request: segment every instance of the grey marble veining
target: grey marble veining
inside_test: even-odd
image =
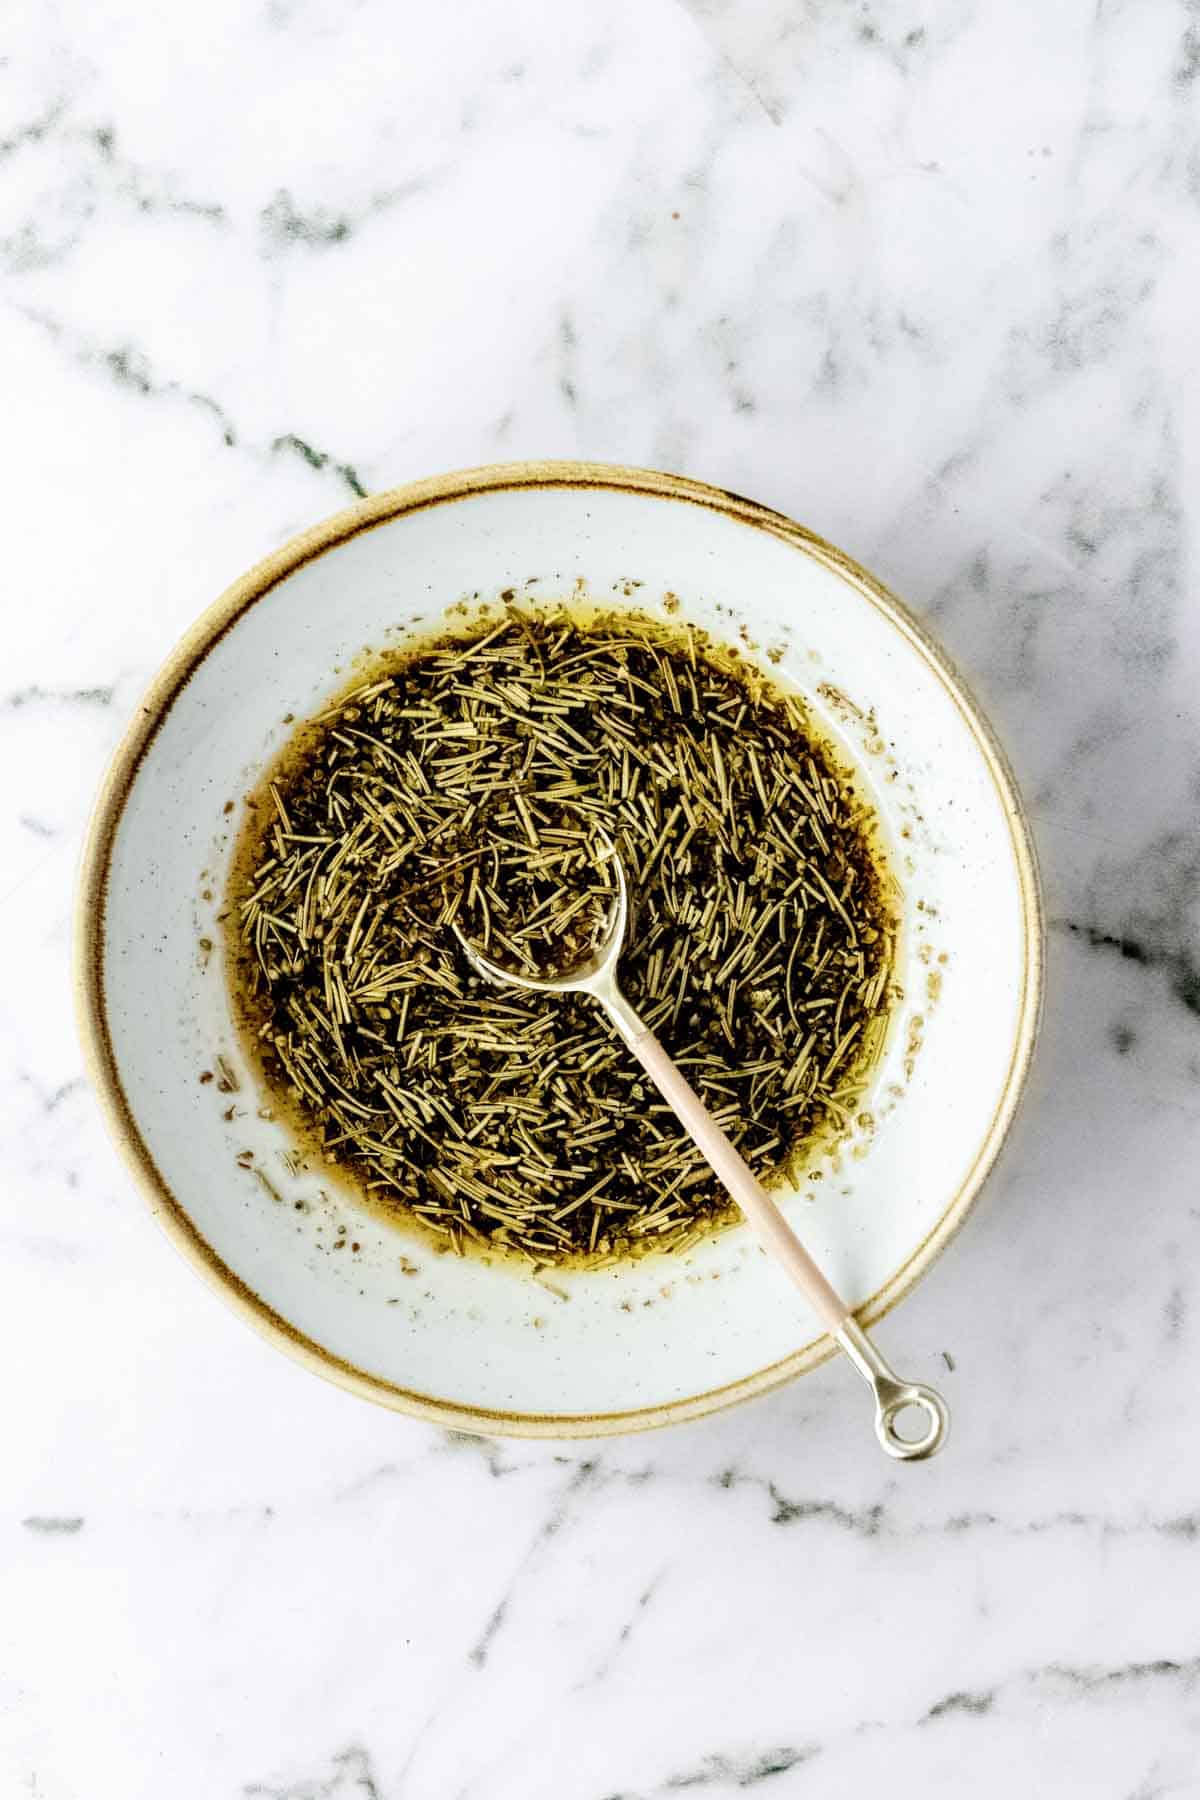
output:
[[[0,1512],[0,1791],[56,1800],[641,1800],[677,1794],[894,1795],[1167,1800],[1200,1792],[1200,1490],[1195,1368],[1200,1346],[1200,409],[1194,316],[1200,260],[1200,20],[1189,4],[780,4],[780,0],[620,0],[612,7],[408,7],[293,0],[192,11],[69,4],[19,10],[0,44],[0,452],[7,505],[2,596],[0,895],[7,930],[0,1071],[6,1178],[0,1198],[0,1328],[8,1373]],[[251,561],[355,495],[440,469],[509,457],[577,455],[677,468],[779,506],[857,554],[906,597],[958,660],[995,721],[1033,811],[1051,924],[1046,1028],[1023,1119],[965,1234],[880,1335],[945,1382],[957,1429],[938,1463],[895,1471],[866,1453],[851,1375],[833,1366],[755,1406],[662,1436],[562,1448],[465,1440],[376,1412],[314,1381],[246,1333],[166,1250],[106,1143],[75,1047],[68,962],[74,863],[98,775],[151,672],[199,609]]]

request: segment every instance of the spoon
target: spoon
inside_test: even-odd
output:
[[[899,1379],[792,1231],[780,1210],[619,987],[616,970],[625,946],[629,911],[627,882],[620,857],[612,851],[617,880],[617,899],[608,933],[592,955],[567,973],[553,978],[530,978],[499,966],[476,949],[455,924],[454,930],[468,959],[478,973],[493,984],[549,994],[583,993],[596,999],[756,1233],[763,1247],[779,1260],[855,1368],[872,1389],[875,1405],[875,1431],[884,1450],[896,1460],[913,1461],[931,1457],[945,1441],[949,1423],[948,1405],[932,1387]],[[925,1414],[925,1428],[919,1436],[901,1436],[898,1419],[909,1408]]]

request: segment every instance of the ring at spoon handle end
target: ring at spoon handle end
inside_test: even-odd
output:
[[[897,1377],[861,1326],[852,1317],[835,1333],[835,1340],[871,1388],[875,1402],[875,1429],[881,1445],[887,1454],[900,1461],[925,1460],[938,1452],[946,1440],[949,1428],[949,1408],[938,1391],[924,1384],[904,1382]],[[918,1437],[903,1437],[898,1430],[899,1415],[911,1408],[924,1414],[927,1426]]]
[[[876,1433],[884,1450],[896,1460],[906,1461],[924,1460],[936,1454],[945,1441],[949,1427],[949,1412],[945,1401],[937,1391],[921,1383],[902,1386],[898,1399],[887,1405],[877,1404],[875,1422]],[[926,1428],[918,1438],[910,1439],[901,1436],[897,1428],[897,1415],[909,1408],[924,1412],[927,1422]]]

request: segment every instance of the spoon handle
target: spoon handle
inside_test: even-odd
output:
[[[652,1032],[613,983],[606,991],[593,990],[622,1036],[726,1189],[741,1209],[767,1251],[779,1260],[874,1394],[876,1432],[884,1449],[897,1460],[915,1460],[933,1455],[945,1440],[950,1415],[943,1399],[932,1388],[899,1380],[792,1230],[781,1211]],[[898,1414],[911,1407],[925,1413],[925,1431],[916,1438],[901,1437],[897,1428]]]

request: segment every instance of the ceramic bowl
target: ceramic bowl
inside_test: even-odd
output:
[[[600,1435],[690,1418],[769,1389],[819,1364],[831,1347],[790,1284],[739,1225],[679,1256],[534,1280],[516,1264],[442,1255],[365,1210],[325,1172],[289,1173],[286,1139],[237,1044],[216,920],[243,798],[296,719],[317,711],[363,648],[430,632],[463,596],[589,594],[616,608],[672,609],[726,640],[749,642],[809,703],[867,787],[891,840],[904,891],[899,973],[906,998],[864,1108],[869,1122],[781,1201],[810,1250],[868,1324],[903,1298],[965,1219],[1013,1118],[1035,1039],[1041,992],[1042,928],[1034,855],[1013,780],[991,731],[946,658],[897,601],[848,557],[782,516],[726,492],[647,471],[556,463],[502,466],[433,479],[361,503],[293,541],[241,579],[199,620],[155,680],[104,779],[86,853],[79,912],[80,1006],[89,1065],[119,1145],[169,1237],[235,1308],[306,1365],[371,1399],[457,1428],[497,1434]],[[238,1085],[207,1079],[220,1053]]]

